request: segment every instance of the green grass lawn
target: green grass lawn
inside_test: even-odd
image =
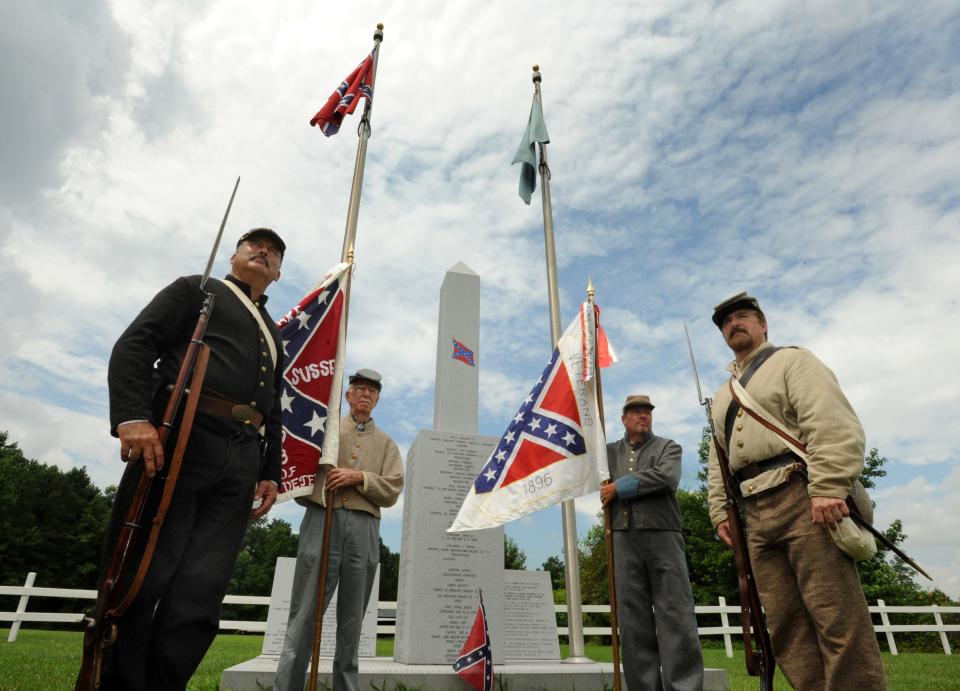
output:
[[[22,629],[15,643],[6,643],[8,629],[0,629],[0,688],[4,691],[52,691],[72,689],[80,660],[81,634],[76,632]],[[955,691],[960,689],[960,656],[948,656],[941,653],[913,653],[894,656],[884,653],[883,657],[890,691]],[[262,647],[262,635],[219,635],[188,686],[191,691],[214,691],[219,688],[221,670],[258,655]],[[758,680],[745,673],[742,652],[736,650],[733,658],[726,658],[723,648],[708,647],[703,650],[706,667],[727,669],[731,691],[757,691]],[[586,655],[596,661],[612,661],[610,646],[586,645]],[[393,656],[393,639],[382,638],[377,641],[377,655]],[[778,671],[775,685],[777,689],[789,689],[786,681]],[[562,656],[568,653],[564,644],[561,648]]]

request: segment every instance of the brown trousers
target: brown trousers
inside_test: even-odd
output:
[[[743,500],[747,526],[749,551],[777,662],[792,686],[801,691],[882,690],[886,688],[883,667],[871,618],[854,562],[836,547],[827,529],[812,522],[810,502],[803,477],[795,475],[790,481],[771,491]]]

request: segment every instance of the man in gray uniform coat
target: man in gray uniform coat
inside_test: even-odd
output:
[[[621,419],[625,429],[624,438],[607,446],[611,483],[601,487],[601,501],[611,507],[618,613],[623,665],[629,691],[693,691],[703,689],[703,664],[691,588],[685,558],[680,509],[675,495],[681,474],[681,447],[671,440],[654,435],[652,431],[652,402],[647,395],[629,395],[624,403]]]
[[[361,369],[349,377],[349,386],[345,396],[351,413],[341,419],[337,466],[318,476],[301,525],[288,624],[274,686],[275,691],[302,691],[311,656],[324,517],[323,504],[333,491],[334,511],[324,605],[326,609],[338,584],[336,652],[333,665],[332,684],[334,691],[356,691],[358,687],[358,658],[362,619],[370,599],[379,556],[380,508],[395,505],[403,486],[403,467],[399,450],[395,442],[374,424],[371,414],[378,402],[382,385],[380,374],[371,369]]]

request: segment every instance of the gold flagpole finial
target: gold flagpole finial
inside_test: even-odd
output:
[[[383,40],[383,36],[384,24],[381,22],[376,25],[376,30],[373,37],[375,41],[379,42]]]
[[[588,277],[587,294],[590,301],[592,302],[595,296],[595,288],[592,282],[592,278]]]
[[[532,81],[536,83],[541,81],[542,79],[540,72],[540,68],[539,64],[534,64],[532,67],[533,72]]]

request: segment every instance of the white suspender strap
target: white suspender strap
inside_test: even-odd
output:
[[[276,345],[272,334],[265,323],[257,307],[252,301],[239,287],[229,280],[220,281],[229,288],[238,298],[256,320],[267,344],[275,369],[278,361]]]

